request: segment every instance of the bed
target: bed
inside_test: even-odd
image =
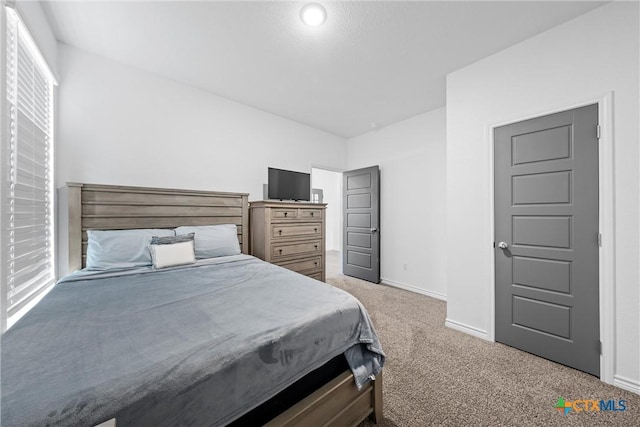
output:
[[[96,425],[105,422],[120,426],[223,425],[355,425],[369,416],[378,421],[382,414],[381,367],[385,359],[366,311],[353,297],[331,286],[250,257],[248,253],[248,207],[246,194],[75,184],[69,184],[60,191],[61,225],[61,248],[70,272],[87,264],[87,232],[93,229],[112,230],[234,224],[242,254],[199,260],[196,264],[159,269],[139,267],[122,271],[86,271],[75,273],[60,281],[42,301],[2,337],[2,425]]]

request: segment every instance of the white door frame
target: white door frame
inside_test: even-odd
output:
[[[487,125],[485,131],[485,143],[489,146],[490,196],[490,234],[488,242],[493,242],[495,238],[494,177],[494,129],[509,124],[598,103],[598,118],[601,131],[599,142],[599,231],[603,237],[599,251],[599,309],[600,339],[602,343],[602,351],[600,359],[600,380],[613,385],[614,381],[615,341],[615,212],[614,196],[615,192],[614,173],[613,104],[613,91],[603,95],[588,98],[575,104],[561,106],[526,116],[514,118],[499,124]],[[495,342],[495,249],[491,256],[491,283],[489,299],[489,329],[487,333],[487,339]]]

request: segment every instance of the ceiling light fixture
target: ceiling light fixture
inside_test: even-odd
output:
[[[300,17],[303,22],[307,25],[315,27],[322,25],[326,21],[327,15],[326,9],[321,5],[317,3],[308,3],[301,9],[300,13]]]

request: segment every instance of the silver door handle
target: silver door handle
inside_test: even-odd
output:
[[[373,234],[374,233],[378,231],[379,230],[375,227],[371,227],[370,230]]]
[[[507,249],[508,249],[509,245],[505,242],[500,242],[498,245],[499,248],[504,250]]]

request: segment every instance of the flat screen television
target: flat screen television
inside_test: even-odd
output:
[[[268,195],[269,199],[304,201],[310,201],[311,190],[310,179],[310,173],[305,173],[273,168],[268,168]]]

